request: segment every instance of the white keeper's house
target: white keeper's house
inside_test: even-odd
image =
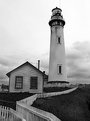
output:
[[[43,91],[43,87],[46,80],[47,82],[47,74],[46,76],[45,72],[40,71],[39,68],[37,68],[27,61],[28,62],[26,62],[23,64],[19,66],[13,70],[6,74],[9,78],[9,92],[23,92],[38,93],[42,93]]]

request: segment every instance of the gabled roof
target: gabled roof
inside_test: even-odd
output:
[[[47,76],[46,74],[41,71],[33,65],[27,61],[27,62],[24,63],[11,71],[6,74],[9,78],[10,76],[10,75],[12,72],[25,65],[29,65],[30,66],[39,72],[39,73],[44,74]]]

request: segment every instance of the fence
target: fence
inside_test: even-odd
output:
[[[41,94],[36,94],[27,98],[24,99],[20,101],[17,102],[22,103],[30,106],[31,105],[32,105],[34,101],[38,98],[44,98],[54,96],[65,94],[67,94],[77,89],[79,87],[74,87],[76,88],[69,89],[64,91],[58,92],[45,93]]]
[[[71,92],[77,89],[77,87],[72,89],[71,89],[61,92],[46,93],[40,94],[36,94],[32,96],[17,102],[16,107],[17,112],[18,112],[23,115],[23,116],[26,120],[27,121],[62,121],[59,119],[54,115],[50,113],[36,108],[31,106],[33,102],[34,101],[38,98],[42,98],[54,96],[59,95],[66,94]]]
[[[8,107],[4,106],[0,106],[0,121],[60,121],[57,117],[52,114],[38,109],[31,106],[25,105],[26,104],[21,104],[17,103],[17,109],[16,107],[17,111],[14,110]]]
[[[55,92],[49,93],[38,94],[37,98],[44,98],[54,96],[65,94],[67,94],[76,90],[78,87],[77,87],[63,91],[59,92]]]
[[[12,109],[8,107],[4,106],[0,106],[0,121],[27,121],[22,117],[24,116],[20,116],[22,115],[18,113]]]
[[[18,113],[19,111],[19,114],[22,114],[25,120],[26,118],[26,121],[62,121],[59,119],[54,115],[45,111],[38,109],[29,105],[27,105],[24,103],[20,104],[22,103],[17,102],[17,106],[16,109]]]
[[[52,96],[65,94],[69,93],[77,89],[77,86],[76,88],[70,89],[66,91],[60,92],[49,93],[41,94],[37,94],[22,100],[17,102],[16,107],[16,111],[12,109],[5,106],[0,106],[0,119],[1,117],[0,121],[62,121],[59,119],[54,115],[50,113],[36,108],[31,106],[31,105],[33,102],[34,101],[38,98],[42,98],[43,96],[43,98],[47,97],[51,97]]]

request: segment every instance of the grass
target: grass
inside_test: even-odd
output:
[[[79,88],[76,90],[68,94],[56,96],[45,98],[41,98],[36,100],[32,105],[33,106],[38,108],[49,112],[54,114],[55,115],[60,119],[63,121],[90,121],[90,86],[86,85],[85,87]]]
[[[2,92],[4,93],[0,93],[0,105],[6,106],[12,108],[12,109],[16,109],[16,101],[18,101],[33,95],[33,94],[26,92],[16,93],[12,93],[6,92],[8,93]]]
[[[57,92],[64,91],[70,89],[69,87],[44,87],[43,91],[46,93],[53,92]]]

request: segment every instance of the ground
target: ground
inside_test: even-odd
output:
[[[6,92],[8,93],[4,92],[1,92],[0,95],[0,105],[6,106],[12,108],[12,109],[16,109],[16,101],[18,101],[31,96],[34,94],[27,92],[13,93]]]
[[[43,91],[46,93],[51,92],[57,92],[64,91],[70,89],[69,87],[44,87]]]
[[[36,100],[32,105],[33,106],[38,108],[52,113],[57,116],[57,117],[63,121],[90,121],[90,86],[88,85],[84,86],[86,87],[80,87],[76,90],[68,94],[56,96],[45,98],[41,98]]]

